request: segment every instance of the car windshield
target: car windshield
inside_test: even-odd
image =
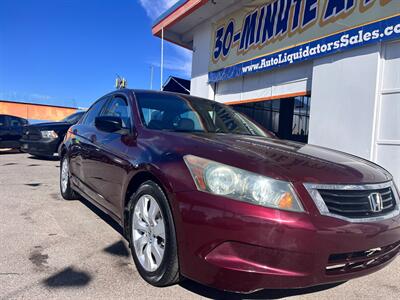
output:
[[[62,122],[66,122],[71,124],[75,124],[76,123],[80,120],[84,113],[85,112],[78,112],[68,116],[61,121]]]
[[[136,96],[142,120],[145,126],[150,129],[171,131],[178,132],[199,132],[246,135],[261,136],[273,136],[268,134],[257,125],[241,114],[229,107],[214,101],[207,100],[183,95],[137,92]]]

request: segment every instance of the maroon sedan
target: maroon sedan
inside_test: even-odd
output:
[[[78,194],[89,200],[117,221],[123,228],[137,268],[144,279],[155,286],[166,286],[177,282],[182,276],[210,286],[225,290],[247,292],[265,288],[296,288],[344,281],[374,272],[388,265],[400,252],[400,235],[399,196],[391,175],[381,167],[357,157],[320,147],[279,140],[250,120],[229,107],[216,102],[179,94],[133,90],[119,90],[98,99],[78,123],[70,128],[60,152],[61,160],[60,188],[64,199],[76,199]]]

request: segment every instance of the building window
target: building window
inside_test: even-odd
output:
[[[294,107],[292,129],[292,135],[298,137],[302,141],[305,137],[308,141],[309,128],[310,108],[310,101],[311,97],[307,96],[301,97],[295,97],[294,100],[295,104]]]
[[[238,111],[248,116],[267,129],[275,133],[279,138],[296,141],[307,143],[308,141],[310,110],[310,106],[311,96],[302,96],[300,97],[285,98],[276,100],[271,100],[233,105],[231,106]]]

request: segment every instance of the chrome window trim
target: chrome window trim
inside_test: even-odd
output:
[[[375,184],[355,185],[328,184],[319,184],[305,183],[303,184],[306,189],[316,205],[321,215],[327,216],[347,221],[353,223],[358,223],[375,222],[389,219],[398,216],[400,213],[400,201],[399,192],[396,188],[393,181],[387,181],[389,182]],[[387,214],[382,216],[365,218],[350,218],[335,214],[330,212],[325,202],[318,191],[319,190],[327,189],[332,190],[373,190],[386,188],[391,187],[393,193],[396,201],[396,206],[394,210]]]

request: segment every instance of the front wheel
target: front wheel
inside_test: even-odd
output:
[[[66,155],[61,159],[60,174],[60,189],[62,197],[66,200],[74,200],[78,199],[78,197],[75,191],[71,188],[70,179],[69,161],[67,155]]]
[[[130,224],[129,228],[130,238],[130,245],[133,258],[139,273],[147,282],[155,286],[169,286],[179,281],[179,266],[178,261],[176,236],[172,214],[166,196],[160,187],[155,183],[151,181],[147,181],[140,186],[136,193],[131,196],[130,203]]]

